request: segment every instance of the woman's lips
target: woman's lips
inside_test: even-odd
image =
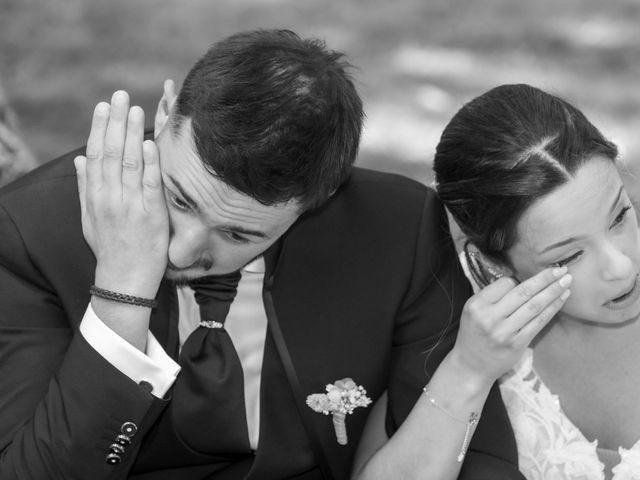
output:
[[[608,308],[619,309],[625,308],[631,304],[634,303],[640,294],[640,285],[637,275],[633,284],[630,289],[621,295],[617,297],[612,299],[605,304]]]

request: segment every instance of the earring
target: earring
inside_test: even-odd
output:
[[[485,263],[487,262],[482,262],[481,259],[480,253],[476,251],[468,251],[467,252],[470,257],[473,258],[476,263],[487,269],[487,270],[494,280],[496,280],[503,277],[504,275],[503,273],[499,272],[490,266]]]
[[[488,272],[496,279],[496,280],[503,277],[504,275],[503,273],[499,272],[488,266],[487,267]]]

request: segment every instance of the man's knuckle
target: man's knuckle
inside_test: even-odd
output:
[[[93,162],[98,161],[101,157],[100,153],[96,151],[91,151],[87,150],[86,155],[87,161],[89,162]]]
[[[122,161],[123,168],[134,170],[138,169],[140,165],[138,158],[132,155],[124,155]]]
[[[115,157],[119,156],[121,151],[120,147],[117,146],[113,144],[106,144],[104,147],[104,155],[110,157]]]
[[[152,178],[144,178],[142,184],[143,182],[143,187],[150,189],[158,189],[161,183],[157,180]]]
[[[144,155],[144,162],[147,167],[151,168],[155,167],[159,164],[157,156],[152,154],[146,154],[148,155]]]

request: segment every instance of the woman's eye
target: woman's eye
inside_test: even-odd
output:
[[[582,251],[578,251],[572,255],[551,264],[552,267],[560,267],[571,264],[575,261],[582,255]]]
[[[629,204],[628,206],[623,207],[619,214],[616,217],[613,222],[612,227],[614,227],[624,222],[626,216],[628,211],[632,208]]]

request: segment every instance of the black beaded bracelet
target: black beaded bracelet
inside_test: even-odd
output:
[[[88,289],[92,295],[116,302],[130,304],[154,309],[153,308],[157,307],[157,301],[153,299],[149,299],[120,293],[100,288],[94,285],[93,285]]]

